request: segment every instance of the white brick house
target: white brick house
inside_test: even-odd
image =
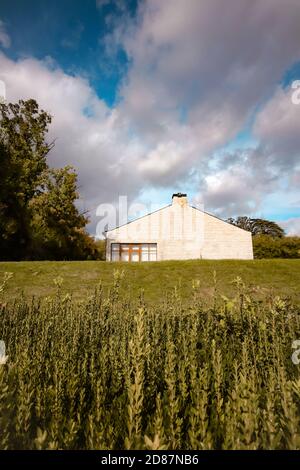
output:
[[[241,229],[188,204],[186,195],[181,193],[172,195],[172,204],[121,226],[106,232],[106,261],[145,261],[191,259],[253,259],[252,237],[250,232]]]

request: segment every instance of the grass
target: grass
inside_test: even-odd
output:
[[[292,359],[293,343],[300,338],[300,307],[280,298],[277,291],[267,299],[258,302],[253,296],[255,292],[238,278],[229,287],[234,289],[233,297],[229,299],[216,289],[211,299],[203,301],[198,283],[191,284],[191,278],[202,273],[201,279],[210,285],[210,270],[216,266],[221,284],[227,285],[223,268],[231,279],[243,265],[248,277],[270,283],[285,279],[292,280],[291,269],[300,265],[291,263],[207,263],[188,262],[124,267],[125,271],[110,272],[115,265],[78,263],[60,264],[37,264],[43,274],[25,277],[26,269],[20,278],[29,286],[32,278],[42,278],[47,291],[47,282],[52,285],[53,275],[63,275],[74,292],[80,288],[82,302],[76,302],[66,293],[57,279],[53,296],[41,299],[10,298],[1,303],[2,297],[12,280],[0,283],[0,338],[7,348],[0,359],[0,449],[238,449],[300,449],[300,365]],[[156,302],[151,303],[130,294],[128,287],[135,277],[141,282],[151,279],[155,284],[149,293],[156,293]],[[112,286],[107,295],[99,285],[92,295],[83,296],[84,282],[89,266],[97,270],[94,282],[106,272],[106,282]],[[182,301],[183,289],[175,286],[173,276],[179,275],[189,283],[189,292],[185,291],[186,302]],[[169,295],[164,295],[162,279],[168,281]],[[16,274],[17,279],[21,267],[34,266],[19,264]],[[46,276],[42,266],[51,267]]]
[[[75,300],[79,300],[92,291],[101,279],[105,292],[112,286],[113,270],[122,268],[125,274],[125,280],[121,289],[121,293],[127,293],[133,298],[137,298],[143,288],[145,300],[153,303],[160,299],[176,285],[180,288],[183,299],[188,299],[190,295],[191,283],[196,280],[199,284],[199,290],[202,295],[208,298],[213,297],[213,270],[217,273],[218,289],[228,296],[233,294],[234,287],[231,281],[238,276],[255,291],[257,297],[271,297],[276,294],[285,297],[289,297],[295,301],[300,303],[300,260],[289,260],[278,259],[274,260],[255,260],[251,261],[231,260],[214,261],[210,260],[170,261],[151,263],[130,264],[122,263],[109,263],[98,261],[72,262],[0,262],[0,281],[5,272],[13,272],[13,278],[8,284],[5,294],[5,298],[15,298],[23,292],[26,297],[41,297],[53,295],[56,288],[53,280],[59,277],[63,278],[63,290],[71,294]]]

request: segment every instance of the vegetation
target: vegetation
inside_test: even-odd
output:
[[[267,235],[257,235],[253,237],[253,242],[254,258],[300,258],[300,237],[294,237],[274,238]]]
[[[122,271],[115,271],[111,290],[106,296],[101,285],[80,303],[74,303],[71,296],[63,291],[62,279],[56,278],[56,294],[40,301],[21,299],[1,304],[0,338],[6,343],[6,356],[0,367],[0,448],[5,449],[289,449],[300,449],[300,367],[291,360],[293,342],[300,338],[300,309],[277,296],[263,301],[257,301],[239,277],[234,280],[235,294],[230,298],[219,293],[216,275],[213,281],[214,294],[210,302],[202,297],[197,277],[190,285],[189,303],[182,302],[181,289],[177,286],[154,305],[148,305],[141,292],[139,300],[120,294],[120,288],[127,278]],[[0,290],[1,296],[7,285]]]
[[[104,261],[106,260],[106,240],[104,239],[99,239],[95,241],[95,245],[97,250],[97,259]]]
[[[197,278],[200,282],[199,291],[207,298],[212,299],[214,291],[211,281],[211,273],[215,270],[217,274],[219,289],[226,295],[231,297],[234,293],[233,278],[238,276],[243,278],[257,299],[279,295],[285,298],[290,298],[295,302],[300,303],[300,260],[205,260],[171,261],[136,263],[112,263],[97,261],[49,262],[10,262],[0,263],[0,279],[4,272],[8,271],[13,273],[13,281],[9,283],[4,294],[6,300],[22,295],[39,298],[55,294],[53,279],[61,276],[64,280],[63,289],[65,293],[70,293],[75,300],[79,301],[89,295],[100,279],[106,294],[111,287],[114,269],[123,269],[126,281],[121,284],[120,295],[128,295],[132,298],[138,299],[142,288],[146,302],[155,303],[174,287],[174,283],[180,287],[181,295],[184,300],[189,301],[190,297],[190,287],[193,279]]]
[[[228,222],[234,225],[243,229],[251,232],[253,236],[260,235],[267,235],[272,237],[276,237],[280,238],[284,236],[284,231],[279,225],[272,221],[266,220],[264,219],[250,218],[246,216],[240,216],[235,219],[231,218],[227,219],[227,223]]]
[[[300,258],[300,237],[296,237],[285,236],[284,230],[279,225],[274,222],[262,219],[255,219],[253,219],[245,216],[241,217],[227,219],[228,222],[245,230],[251,231],[252,235],[254,258]]]
[[[78,197],[77,188],[77,175],[71,167],[67,167],[60,169],[50,169],[47,163],[47,156],[55,143],[46,143],[46,136],[51,119],[50,115],[39,108],[37,103],[33,99],[25,101],[21,100],[15,104],[0,104],[0,259],[5,260],[36,259],[79,259],[96,258],[97,251],[93,241],[84,230],[88,219],[78,211],[74,203]]]

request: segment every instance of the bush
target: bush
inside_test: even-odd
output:
[[[106,259],[106,240],[102,239],[98,240],[96,240],[95,243],[97,254],[97,259],[100,260],[105,261]]]
[[[254,258],[300,258],[300,237],[292,237],[274,238],[270,236],[266,235],[257,235],[252,238],[253,242]]]
[[[108,295],[104,295],[101,287],[89,298],[77,305],[63,289],[61,278],[56,280],[57,296],[39,301],[28,301],[23,297],[14,303],[2,304],[0,290],[0,338],[5,342],[6,350],[0,365],[0,448],[5,449],[273,449],[300,449],[299,421],[300,409],[300,391],[299,368],[291,358],[293,341],[300,338],[299,308],[276,296],[261,302],[237,278],[235,296],[231,299],[216,294],[211,305],[205,305],[194,281],[188,303],[182,303],[180,290],[176,287],[172,295],[166,296],[154,306],[147,305],[143,300],[133,301],[120,294],[121,273],[115,272],[114,284]],[[8,278],[1,284],[4,290]]]

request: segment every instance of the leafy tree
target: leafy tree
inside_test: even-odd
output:
[[[97,259],[101,260],[105,260],[106,258],[106,240],[104,239],[99,239],[94,243],[96,244],[97,252]]]
[[[35,192],[41,173],[47,168],[46,157],[53,145],[45,143],[45,136],[48,125],[51,121],[51,117],[43,110],[39,111],[37,103],[33,100],[25,101],[21,100],[16,104],[0,104],[0,220],[0,252],[5,254],[9,252],[11,257],[18,259],[24,255],[30,237],[29,228],[30,214],[28,210],[28,204]]]
[[[0,104],[0,259],[31,259],[35,258],[78,259],[95,256],[96,250],[93,241],[84,230],[88,219],[78,211],[75,202],[78,197],[77,186],[77,176],[74,170],[70,167],[59,169],[49,169],[47,162],[47,156],[54,144],[45,142],[48,126],[51,122],[51,116],[44,111],[40,110],[36,101],[31,99],[27,101],[20,100],[17,104]]]
[[[55,258],[62,257],[66,259],[84,259],[88,257],[95,257],[97,252],[96,247],[89,238],[85,231],[85,226],[89,220],[82,214],[80,214],[75,204],[76,200],[79,196],[77,189],[77,175],[72,167],[68,166],[61,169],[48,169],[42,174],[38,191],[34,197],[30,200],[30,207],[33,217],[31,224],[35,235],[35,242],[31,250],[33,258],[37,247],[44,246],[47,252],[52,254]]]
[[[228,222],[236,226],[249,231],[254,235],[268,235],[274,237],[282,238],[284,235],[284,230],[277,224],[275,222],[257,218],[250,218],[245,216],[241,217],[241,216],[235,219],[231,218],[227,219],[227,223]]]

